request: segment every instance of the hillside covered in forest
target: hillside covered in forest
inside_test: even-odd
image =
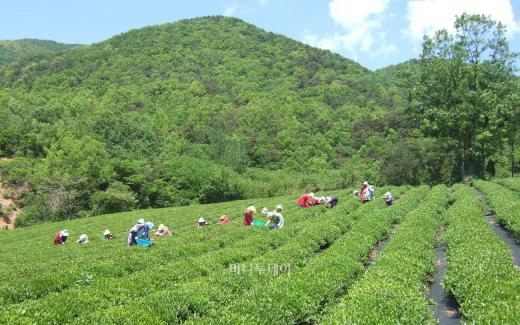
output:
[[[4,64],[9,64],[21,59],[33,56],[50,54],[66,50],[77,45],[59,43],[54,41],[33,39],[23,39],[14,41],[6,40],[0,40],[0,65]]]
[[[373,72],[348,59],[263,30],[235,18],[219,17],[203,17],[133,30],[96,44],[23,59],[0,68],[0,114],[4,117],[0,123],[0,156],[16,158],[3,164],[6,182],[23,189],[19,202],[24,208],[19,224],[141,208],[216,202],[233,199],[286,194],[305,189],[329,189],[350,186],[365,178],[381,184],[410,184],[450,182],[461,178],[454,168],[457,158],[450,148],[453,144],[420,131],[415,116],[409,112],[410,83],[406,77],[415,74],[416,65],[413,61]],[[493,173],[502,166],[498,161]]]

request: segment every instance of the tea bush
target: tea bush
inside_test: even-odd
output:
[[[500,224],[501,224],[510,231],[518,242],[520,242],[520,198],[519,194],[506,188],[507,187],[490,182],[479,180],[475,180],[473,183],[477,188],[485,194],[486,199]]]
[[[499,324],[510,324],[517,323],[520,315],[520,278],[518,272],[514,267],[510,250],[494,233],[483,217],[484,210],[482,204],[472,189],[462,185],[456,185],[453,196],[455,201],[446,214],[448,225],[445,235],[445,241],[447,245],[447,260],[448,264],[444,281],[444,286],[448,293],[454,296],[460,306],[460,310],[464,317],[470,323]]]

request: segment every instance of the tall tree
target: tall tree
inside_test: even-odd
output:
[[[520,77],[516,77],[516,82],[513,83],[513,87],[508,98],[509,100],[510,107],[508,107],[506,120],[507,122],[507,136],[509,148],[509,153],[511,168],[511,176],[514,177],[516,172],[515,168],[516,158],[515,156],[517,148],[517,141],[519,137],[520,127]]]
[[[505,138],[506,117],[511,106],[509,101],[515,61],[517,56],[510,51],[506,36],[506,28],[502,23],[494,21],[489,16],[464,14],[455,20],[455,34],[451,34],[446,30],[437,31],[433,37],[424,38],[418,82],[412,93],[412,104],[410,108],[422,129],[428,135],[440,137],[453,144],[459,163],[458,169],[461,177],[468,175],[484,176],[489,158],[501,148]]]

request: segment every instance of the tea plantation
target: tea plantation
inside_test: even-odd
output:
[[[352,197],[349,190],[334,192],[340,199],[338,206],[330,210],[320,205],[305,210],[298,207],[294,196],[172,208],[143,210],[47,224],[0,232],[1,273],[3,277],[0,287],[0,323],[5,324],[176,324],[435,324],[439,322],[436,298],[429,295],[432,279],[441,264],[446,266],[443,282],[445,295],[455,302],[457,317],[467,323],[512,324],[520,321],[520,274],[510,248],[493,230],[484,217],[487,210],[493,211],[498,221],[517,241],[520,237],[520,178],[491,181],[479,181],[451,186],[387,187],[377,189],[377,199],[364,205]],[[150,248],[126,246],[127,231],[139,218],[169,226],[173,232],[172,236],[156,238]],[[278,203],[284,206],[285,227],[278,230],[243,226],[242,213],[247,206],[274,208]],[[62,246],[53,246],[53,235],[64,227],[70,231],[69,240]],[[386,190],[391,190],[396,200],[393,206],[387,208],[380,196]],[[90,242],[80,246],[74,242],[82,232],[89,236]],[[231,223],[217,227],[218,217],[223,214],[231,216]],[[441,246],[445,247],[446,261],[440,264],[435,254]],[[208,227],[197,228],[195,224],[201,215],[211,223]],[[103,229],[110,229],[116,240],[102,240]],[[259,212],[254,217],[266,221]]]

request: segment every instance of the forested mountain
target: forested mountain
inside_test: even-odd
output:
[[[0,69],[0,114],[4,117],[0,123],[0,155],[17,158],[3,168],[8,181],[26,189],[19,202],[25,206],[20,223],[118,211],[138,207],[158,207],[280,194],[297,190],[345,187],[366,178],[378,183],[425,183],[448,182],[459,177],[453,170],[453,156],[444,140],[424,137],[417,128],[417,122],[406,110],[410,89],[401,75],[413,74],[414,63],[372,72],[348,59],[260,29],[235,18],[219,17],[204,17],[130,31],[100,43],[24,60]]]
[[[289,167],[304,164],[310,156],[322,158],[328,166],[346,156],[346,135],[342,143],[332,143],[325,134],[338,119],[353,121],[352,115],[361,115],[360,108],[370,106],[394,106],[391,97],[392,89],[383,89],[372,77],[370,72],[354,62],[333,54],[309,47],[281,36],[271,34],[232,18],[215,17],[182,21],[178,23],[135,30],[90,47],[77,49],[34,62],[25,62],[17,66],[5,69],[0,84],[4,87],[13,87],[26,93],[51,95],[58,103],[49,106],[51,99],[46,97],[45,111],[53,111],[63,117],[57,110],[70,111],[71,97],[77,98],[76,104],[89,105],[93,100],[95,107],[105,113],[128,113],[128,121],[137,116],[140,126],[134,132],[151,132],[147,119],[162,113],[167,115],[161,118],[166,128],[192,143],[209,144],[211,138],[229,137],[234,134],[247,145],[256,146],[248,154],[252,166]],[[5,154],[13,154],[25,145],[12,142],[0,145]],[[286,152],[302,146],[304,142],[321,154],[305,152]],[[74,107],[81,114],[89,114],[84,108]],[[140,150],[154,150],[158,147],[145,147],[139,145]],[[349,130],[349,125],[337,125],[338,129]],[[30,154],[41,155],[41,151],[30,149]],[[124,135],[125,141],[132,142],[133,136]],[[120,146],[119,138],[109,145]],[[284,130],[292,135],[283,139]],[[104,124],[111,122],[105,118]],[[143,135],[134,138],[147,138]]]
[[[23,39],[19,40],[0,40],[0,65],[4,64],[8,64],[20,59],[26,58],[30,56],[53,53],[59,52],[70,48],[76,45],[58,43],[58,42],[48,40],[28,39]]]

